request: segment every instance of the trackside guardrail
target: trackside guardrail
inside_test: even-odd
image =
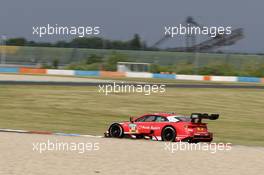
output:
[[[0,67],[0,73],[4,73],[25,74],[31,74],[52,75],[81,76],[108,77],[121,77],[142,78],[152,78],[167,79],[186,80],[207,81],[212,81],[219,82],[217,81],[226,82],[238,82],[259,83],[264,83],[264,78],[255,77],[225,76],[195,75],[170,74],[157,73],[137,72],[123,72],[101,71],[93,71],[73,70],[69,70],[47,69],[33,68],[25,67]]]

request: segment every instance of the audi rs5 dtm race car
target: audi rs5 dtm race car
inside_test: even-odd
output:
[[[112,123],[107,131],[106,130],[105,136],[108,137],[123,138],[121,137],[140,138],[146,138],[154,140],[171,141],[186,141],[191,143],[206,142],[211,142],[213,139],[213,134],[207,130],[207,123],[202,122],[203,119],[215,120],[219,118],[219,114],[212,114],[192,113],[191,116],[186,116],[178,115],[174,113],[154,113],[152,114],[146,114],[137,118],[130,117],[130,121],[122,122]]]

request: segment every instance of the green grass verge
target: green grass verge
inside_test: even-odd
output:
[[[15,86],[3,85],[0,88],[0,128],[24,129],[33,130],[43,130],[73,133],[92,134],[102,135],[110,122],[117,121],[128,120],[128,115],[137,116],[149,112],[153,112],[174,111],[183,114],[189,114],[193,112],[197,112],[220,113],[221,117],[218,121],[208,121],[210,130],[214,132],[215,136],[215,141],[230,142],[234,144],[253,145],[264,146],[264,118],[263,114],[264,94],[264,90],[250,89],[198,89],[167,88],[165,94],[153,94],[149,96],[145,96],[141,94],[113,94],[106,96],[98,92],[98,87],[41,86],[29,86],[19,85]]]

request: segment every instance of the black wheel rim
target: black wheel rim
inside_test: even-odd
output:
[[[170,129],[166,129],[164,132],[164,140],[167,141],[172,141],[174,138],[174,131]]]
[[[119,126],[115,125],[113,125],[110,130],[110,133],[112,137],[120,137],[121,133],[121,130]]]

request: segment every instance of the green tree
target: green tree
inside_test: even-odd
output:
[[[98,63],[102,62],[102,57],[95,54],[92,54],[87,58],[86,63],[87,64]]]
[[[11,38],[7,40],[6,39],[6,44],[9,45],[22,46],[26,45],[27,41],[25,38]]]
[[[59,63],[59,59],[53,59],[52,62],[52,67],[56,69],[58,69]]]
[[[70,44],[71,47],[83,48],[87,48],[102,49],[103,47],[103,39],[99,37],[91,37],[89,38],[76,38],[71,41]]]
[[[127,56],[123,54],[116,53],[114,52],[107,60],[106,64],[104,66],[105,70],[112,71],[116,71],[117,69],[117,62],[127,61]]]
[[[150,67],[150,72],[155,73],[160,73],[160,69],[158,64],[151,64]]]
[[[133,38],[130,42],[130,48],[135,50],[143,48],[142,47],[141,40],[139,35],[137,34],[135,34]]]

